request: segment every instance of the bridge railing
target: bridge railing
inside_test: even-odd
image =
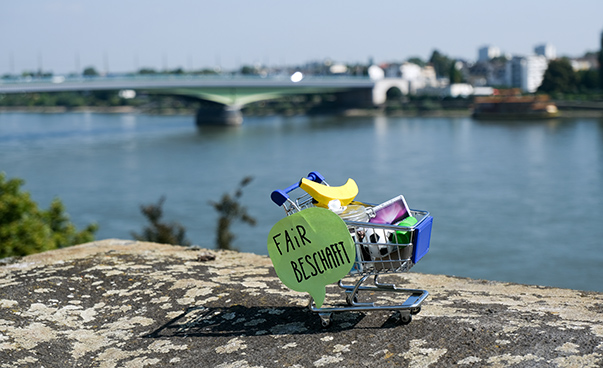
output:
[[[202,81],[238,80],[255,81],[269,80],[274,81],[283,81],[290,80],[291,76],[284,74],[277,74],[265,76],[236,74],[204,75],[184,74],[140,75],[136,74],[112,74],[103,76],[68,76],[58,75],[47,77],[8,77],[0,78],[0,84],[5,84],[9,85],[34,83],[39,84],[83,83],[96,82],[119,81],[123,82],[132,81],[189,81],[193,80]],[[305,75],[304,80],[340,81],[344,80],[351,81],[368,81],[371,79],[367,76],[333,75]]]

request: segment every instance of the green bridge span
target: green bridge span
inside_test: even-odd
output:
[[[197,125],[212,124],[221,124],[234,125],[242,123],[241,108],[247,104],[260,101],[275,99],[288,95],[327,93],[336,94],[341,101],[349,106],[363,106],[378,105],[385,102],[386,90],[394,86],[406,91],[405,81],[396,79],[374,81],[367,77],[318,77],[314,76],[297,78],[280,77],[212,76],[166,76],[156,77],[124,76],[124,77],[64,78],[4,80],[0,82],[0,94],[44,92],[111,90],[133,90],[144,93],[185,96],[215,103],[214,107],[200,109],[195,116]]]

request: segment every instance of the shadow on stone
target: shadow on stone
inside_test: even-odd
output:
[[[228,307],[191,307],[181,314],[149,334],[142,336],[147,338],[223,336],[295,335],[314,334],[327,332],[338,332],[355,328],[373,328],[376,326],[358,326],[365,317],[366,313],[350,312],[334,313],[332,317],[333,325],[327,329],[323,329],[318,315],[309,311],[306,307],[249,307],[236,305]],[[399,326],[392,315],[382,324],[380,328],[394,328]]]

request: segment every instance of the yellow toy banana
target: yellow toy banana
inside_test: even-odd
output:
[[[346,206],[355,199],[358,193],[358,187],[355,181],[350,178],[348,180],[344,185],[337,187],[320,184],[302,177],[300,184],[300,188],[307,192],[317,203],[316,205],[320,207],[328,207],[328,203],[332,200],[336,199],[340,200],[342,206]]]

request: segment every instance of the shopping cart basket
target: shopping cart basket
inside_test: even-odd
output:
[[[427,290],[399,288],[395,284],[379,283],[379,276],[385,274],[407,272],[428,252],[433,219],[427,211],[415,210],[410,209],[410,215],[416,218],[417,222],[411,226],[401,226],[372,223],[364,221],[352,221],[344,219],[356,248],[356,258],[353,266],[348,275],[359,279],[353,284],[345,284],[343,279],[338,281],[338,286],[344,290],[347,305],[317,308],[312,297],[310,297],[309,307],[311,311],[319,314],[323,327],[328,327],[331,323],[332,312],[391,310],[397,311],[401,324],[407,324],[411,322],[412,316],[420,312],[422,303],[428,295]],[[270,196],[274,203],[284,208],[287,216],[314,206],[313,199],[309,194],[303,193],[295,199],[291,199],[289,193],[294,191],[300,187],[299,182],[283,190],[274,190]],[[359,302],[359,295],[361,291],[370,293],[377,292],[388,292],[399,293],[406,296],[405,301],[400,304],[381,305],[374,302]],[[328,185],[322,175],[317,172],[311,172],[306,178],[317,183]],[[352,203],[364,206],[369,214],[376,205],[357,201]],[[373,276],[373,285],[364,285],[365,281]]]

